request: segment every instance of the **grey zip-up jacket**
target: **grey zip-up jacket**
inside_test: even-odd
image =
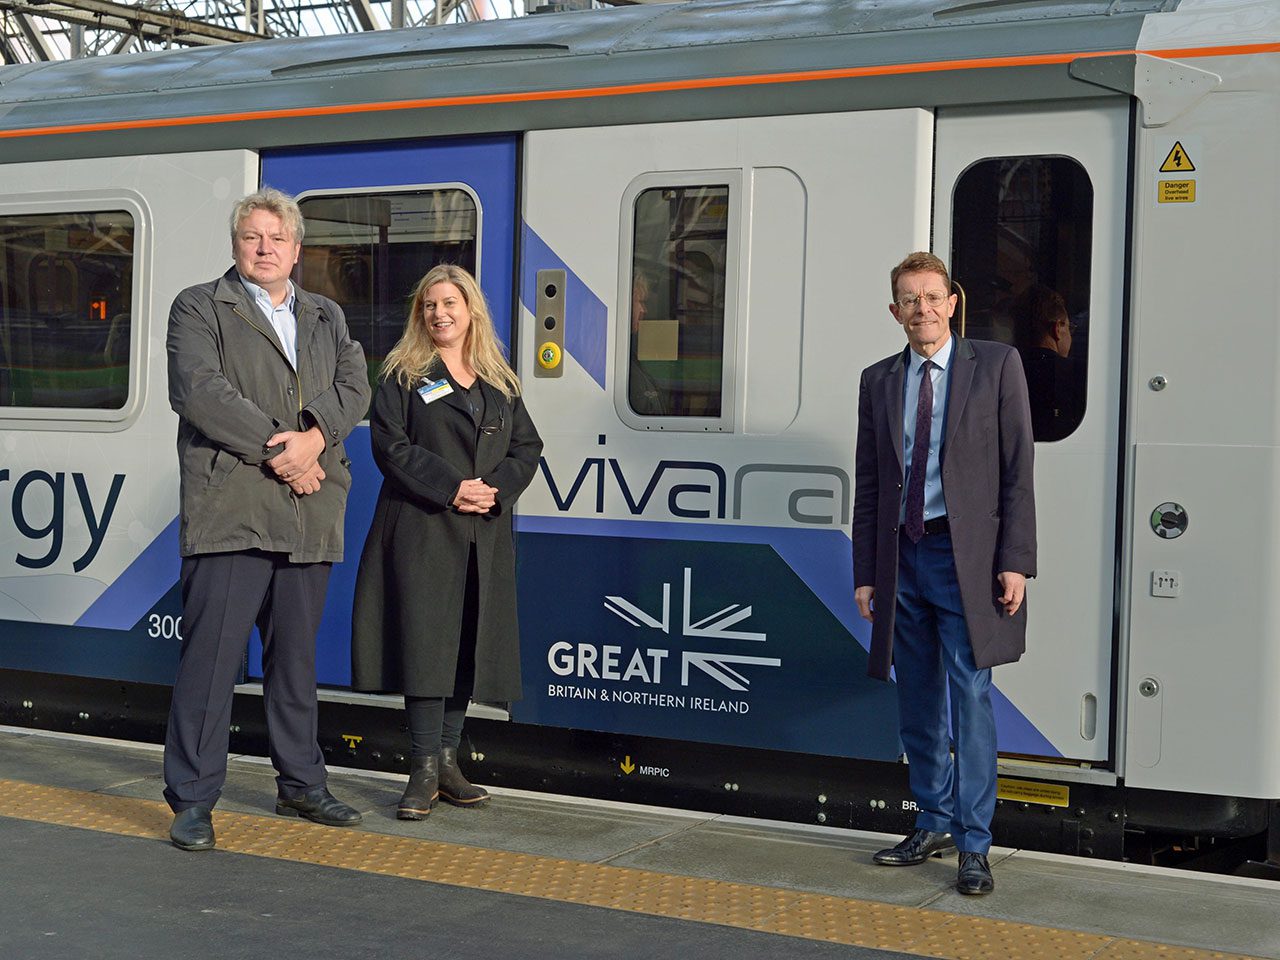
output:
[[[334,301],[296,288],[297,371],[291,366],[270,323],[251,302],[233,266],[222,278],[181,291],[171,307],[167,337],[169,398],[180,419],[177,440],[181,482],[180,551],[182,556],[256,549],[288,554],[293,562],[341,561],[343,553],[343,518],[351,477],[342,441],[366,415],[370,395],[363,349],[350,338],[342,310]],[[281,430],[305,430],[318,425],[329,442],[318,460],[326,475],[317,493],[298,497],[265,463],[284,448],[266,448],[266,440]]]

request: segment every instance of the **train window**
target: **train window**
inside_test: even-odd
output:
[[[303,288],[331,297],[344,307],[352,338],[362,343],[373,384],[384,358],[403,333],[410,299],[415,284],[433,265],[452,262],[477,275],[480,208],[474,196],[463,187],[446,186],[373,193],[305,196],[298,201],[305,220],[304,244],[295,277]]]
[[[721,418],[724,399],[725,362],[724,347],[729,245],[730,186],[726,185],[690,185],[645,189],[635,197],[634,206],[627,395],[630,411],[641,417]]]
[[[81,213],[0,215],[0,408],[121,410],[128,399],[133,302],[134,218],[124,210]]]
[[[1073,433],[1085,412],[1088,350],[1093,191],[1088,175],[1076,161],[1065,157],[1022,156],[985,159],[968,168],[956,183],[953,201],[952,271],[967,294],[966,333],[970,337],[1003,341],[1019,348],[1026,372],[1036,441],[1057,441]]]

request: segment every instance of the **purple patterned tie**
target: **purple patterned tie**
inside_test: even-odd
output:
[[[931,372],[935,365],[927,360],[921,365],[922,379],[919,387],[911,466],[905,508],[905,530],[912,543],[918,543],[924,535],[924,519],[925,483],[931,434],[933,395]]]

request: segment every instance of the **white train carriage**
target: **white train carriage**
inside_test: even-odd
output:
[[[913,248],[938,252],[965,290],[965,333],[1031,348],[1027,303],[1050,290],[1070,318],[1071,347],[1036,393],[1040,576],[1029,586],[1030,644],[1023,661],[995,672],[1003,777],[996,840],[1104,856],[1138,855],[1167,833],[1186,847],[1266,834],[1280,856],[1280,597],[1273,588],[1280,529],[1277,513],[1280,208],[1280,8],[1249,0],[903,3],[707,0],[498,22],[0,69],[0,497],[0,716],[11,722],[156,737],[177,655],[177,470],[163,364],[166,310],[176,291],[225,270],[229,202],[265,183],[299,195],[308,224],[299,280],[344,303],[371,370],[399,334],[409,285],[432,263],[448,259],[476,270],[508,340],[547,449],[517,520],[525,698],[474,727],[472,752],[491,780],[893,831],[909,821],[892,686],[864,678],[868,632],[854,611],[849,533],[857,372],[902,344],[888,310],[887,268]],[[346,693],[354,558],[369,522],[378,480],[363,427],[348,442],[355,478],[347,525],[348,561],[336,570],[320,641],[326,742],[335,763],[399,767],[396,701]],[[251,698],[258,665],[251,649],[244,691]],[[258,743],[249,709],[241,744]]]

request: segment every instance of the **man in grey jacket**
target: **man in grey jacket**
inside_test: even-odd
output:
[[[342,559],[343,516],[350,477],[342,441],[366,414],[370,394],[363,351],[349,336],[342,310],[332,300],[300,290],[289,278],[300,252],[304,224],[296,202],[270,187],[240,200],[230,217],[234,265],[222,278],[181,291],[171,307],[167,340],[170,403],[180,418],[177,443],[181,480],[180,535],[183,637],[165,744],[165,797],[175,813],[170,840],[185,851],[213,849],[215,842],[211,813],[225,781],[233,690],[251,628],[256,622],[263,641],[264,699],[272,760],[278,774],[276,812],[335,826],[359,824],[362,815],[330,794],[317,737],[315,645],[331,564]]]

